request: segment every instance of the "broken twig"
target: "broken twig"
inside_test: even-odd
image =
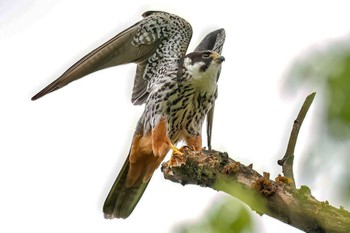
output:
[[[294,187],[295,189],[295,183],[293,170],[294,154],[296,144],[298,136],[299,131],[306,115],[311,105],[316,94],[315,92],[306,97],[306,98],[300,110],[298,115],[293,124],[293,127],[290,136],[288,144],[285,155],[284,156],[281,160],[278,160],[278,164],[282,166],[282,169],[284,176],[290,178],[292,182],[291,183]]]

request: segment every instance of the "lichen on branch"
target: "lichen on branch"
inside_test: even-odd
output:
[[[168,162],[163,162],[161,169],[165,178],[183,185],[192,184],[210,188],[228,193],[244,202],[260,215],[266,214],[285,223],[310,233],[328,232],[345,233],[350,232],[350,213],[342,208],[336,208],[332,206],[327,202],[320,202],[313,197],[309,188],[303,185],[300,189],[294,188],[290,183],[289,179],[280,175],[274,180],[270,180],[269,173],[260,174],[253,169],[252,166],[246,166],[228,157],[228,154],[216,151],[191,151],[189,150],[184,152],[180,161],[170,167]]]

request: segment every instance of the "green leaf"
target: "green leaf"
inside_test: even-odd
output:
[[[251,219],[250,212],[241,202],[233,198],[224,198],[213,203],[211,209],[204,214],[199,222],[195,223],[185,223],[185,225],[180,227],[175,231],[178,233],[228,233],[232,232],[237,233],[244,233],[253,232],[253,223]]]

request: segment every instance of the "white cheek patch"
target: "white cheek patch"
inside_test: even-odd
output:
[[[192,60],[190,58],[186,57],[184,60],[184,65],[188,72],[196,79],[201,77],[201,73],[204,73],[200,71],[200,68],[206,63],[202,62],[196,62],[195,64],[191,64]]]
[[[217,86],[216,82],[217,80],[217,74],[220,68],[220,64],[216,63],[217,62],[212,61],[209,66],[205,71],[201,71],[201,67],[202,67],[207,64],[202,61],[192,64],[191,65],[192,61],[190,58],[185,58],[184,61],[184,66],[187,70],[187,71],[191,76],[191,85],[201,92],[204,91],[208,93],[208,94],[212,94],[215,93]]]
[[[186,68],[187,70],[188,68],[191,64],[192,60],[188,57],[187,56],[184,60],[184,65]]]

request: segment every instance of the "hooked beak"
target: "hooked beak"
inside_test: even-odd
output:
[[[224,61],[225,61],[225,57],[224,56],[220,56],[216,58],[215,61],[220,64]]]
[[[220,54],[215,52],[215,54],[214,52],[211,56],[213,60],[219,64],[221,64],[224,60],[225,62],[225,57],[221,55]]]

